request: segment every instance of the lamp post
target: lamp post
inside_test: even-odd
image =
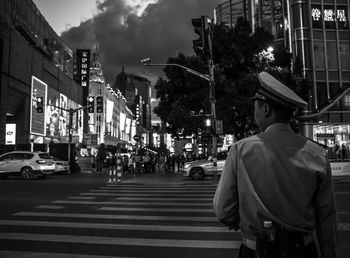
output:
[[[165,64],[163,63],[151,64],[151,58],[146,58],[141,60],[141,63],[146,66],[175,66],[183,69],[190,73],[191,73],[199,77],[208,81],[209,83],[209,100],[211,104],[211,115],[213,123],[214,132],[212,134],[212,155],[214,175],[214,181],[216,182],[218,181],[217,168],[217,147],[216,124],[216,117],[215,104],[216,102],[215,97],[215,93],[214,70],[214,64],[212,58],[212,54],[211,40],[209,40],[210,57],[209,62],[209,75],[200,73],[194,70],[184,66],[177,64],[173,63],[169,63]]]

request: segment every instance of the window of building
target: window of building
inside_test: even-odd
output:
[[[341,70],[350,70],[350,43],[348,42],[339,42],[340,60],[341,66]]]
[[[315,65],[316,69],[325,69],[325,64],[324,47],[324,43],[321,41],[314,41],[314,49],[315,61]]]
[[[336,42],[334,41],[327,41],[327,55],[328,65],[328,69],[338,69],[338,65],[337,50]]]
[[[323,107],[324,106],[328,103],[327,88],[327,84],[325,83],[317,83],[317,98],[319,105],[319,107]]]

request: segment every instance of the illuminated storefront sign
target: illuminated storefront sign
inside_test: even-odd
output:
[[[311,12],[313,27],[316,28],[322,28],[323,26],[323,22],[325,23],[325,27],[328,28],[332,28],[336,29],[335,24],[337,21],[339,29],[346,29],[348,25],[347,22],[347,16],[346,7],[342,7],[338,6],[337,9],[335,7],[331,6],[325,6],[322,10],[321,6],[317,5],[313,5],[312,8]]]
[[[6,145],[9,145],[16,144],[16,124],[6,124],[6,137],[5,141]]]
[[[82,87],[88,87],[89,83],[89,79],[90,61],[90,50],[88,49],[78,49],[77,52],[78,68],[78,72],[80,83]]]

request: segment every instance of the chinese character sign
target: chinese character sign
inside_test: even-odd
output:
[[[89,81],[90,60],[90,49],[78,49],[77,52],[78,72],[80,83],[82,87],[88,87]]]
[[[314,21],[319,21],[321,17],[321,13],[320,9],[316,8],[312,8],[312,16]]]
[[[321,7],[321,6],[316,5],[312,7],[311,13],[313,25],[313,28],[321,28],[323,27],[322,22],[324,22],[325,26],[330,29],[336,29],[335,25],[336,21],[338,24],[338,28],[341,29],[346,29],[348,25],[347,24],[347,16],[346,7],[341,6],[337,6],[337,8],[336,8],[332,6],[324,6],[323,11]]]

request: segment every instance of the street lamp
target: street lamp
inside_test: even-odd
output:
[[[151,58],[147,57],[147,58],[141,60],[141,63],[146,66],[174,66],[179,67],[187,71],[188,72],[208,81],[209,83],[209,98],[211,105],[211,115],[213,123],[214,132],[212,134],[212,155],[214,175],[214,179],[215,183],[218,179],[217,170],[217,146],[216,125],[216,120],[215,101],[216,103],[215,97],[215,93],[214,70],[214,66],[212,58],[210,58],[209,63],[209,75],[207,74],[203,74],[187,67],[174,63],[165,63],[167,64],[162,63],[152,64],[151,62]],[[211,39],[210,37],[209,43],[210,53],[212,52],[211,49]],[[212,56],[211,53],[210,56]]]
[[[151,58],[148,57],[148,58],[143,59],[140,61],[143,65],[148,66],[176,66],[181,68],[185,70],[190,73],[191,73],[208,81],[210,81],[210,77],[209,75],[200,73],[187,67],[174,63],[170,63],[166,64],[160,63],[155,64],[151,63]]]

